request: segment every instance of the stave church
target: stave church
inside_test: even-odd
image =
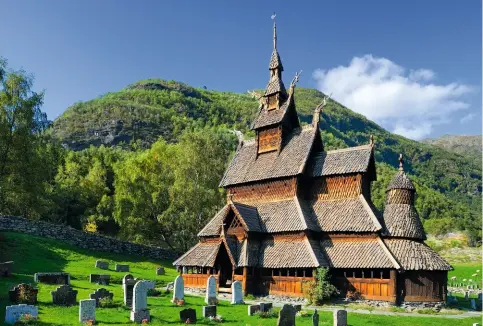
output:
[[[239,279],[245,294],[266,295],[303,296],[304,284],[314,279],[316,269],[322,267],[329,268],[332,282],[343,297],[351,290],[365,299],[386,301],[397,304],[404,302],[438,302],[446,300],[447,273],[452,267],[424,243],[426,236],[414,204],[416,192],[414,185],[404,171],[402,156],[399,170],[387,186],[384,213],[380,214],[371,201],[371,183],[377,176],[372,136],[367,145],[328,151],[324,148],[319,129],[319,119],[324,103],[316,108],[311,124],[301,126],[297,113],[294,90],[298,74],[287,90],[282,80],[283,67],[277,48],[277,33],[274,23],[273,34],[273,50],[269,64],[270,79],[264,93],[259,97],[260,106],[252,125],[256,138],[240,142],[236,152],[220,183],[227,193],[227,203],[198,234],[199,242],[173,263],[181,271],[186,287],[205,287],[208,276],[215,275],[219,291],[228,290],[231,283]]]

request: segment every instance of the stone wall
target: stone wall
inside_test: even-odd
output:
[[[12,231],[30,234],[60,240],[79,248],[100,251],[116,253],[126,255],[139,256],[149,258],[156,260],[172,260],[177,257],[176,253],[162,248],[136,244],[119,240],[94,233],[85,232],[68,226],[54,224],[42,221],[33,221],[21,217],[5,216],[0,216],[0,231]]]

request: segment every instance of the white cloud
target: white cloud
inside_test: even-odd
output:
[[[475,114],[471,113],[464,116],[464,117],[460,119],[460,123],[463,124],[464,124],[471,121],[475,116]]]
[[[466,85],[455,83],[440,85],[434,83],[435,73],[427,69],[407,70],[388,59],[366,55],[362,57],[354,57],[348,66],[341,66],[326,70],[316,69],[313,74],[319,90],[327,94],[333,93],[333,98],[349,108],[358,112],[375,121],[391,131],[412,139],[422,139],[430,134],[434,125],[440,124],[450,121],[454,113],[468,108],[469,104],[465,99],[466,95],[472,92],[472,88]]]

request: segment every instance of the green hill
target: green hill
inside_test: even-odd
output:
[[[128,148],[130,142],[137,142],[146,148],[161,136],[169,142],[177,142],[183,130],[192,127],[222,126],[243,131],[247,137],[254,136],[248,127],[257,109],[257,102],[247,94],[211,91],[192,87],[178,82],[151,79],[138,82],[119,91],[106,94],[90,101],[77,103],[67,109],[64,114],[54,121],[51,134],[70,149],[81,150],[91,145],[98,146],[102,144],[124,148]],[[455,227],[454,223],[448,227],[449,219],[455,222],[460,229],[480,229],[481,211],[481,167],[475,157],[462,155],[430,144],[418,142],[390,133],[375,123],[334,101],[330,101],[322,115],[321,132],[327,149],[339,148],[368,143],[370,135],[374,135],[376,144],[376,159],[378,163],[378,180],[374,186],[374,202],[381,210],[384,202],[384,190],[396,167],[398,154],[404,153],[407,170],[417,185],[419,196],[417,205],[423,220],[438,219],[427,225],[429,230],[436,233],[443,232]],[[298,111],[303,124],[311,121],[313,109],[322,101],[323,93],[313,89],[297,88],[295,94]]]
[[[130,265],[130,274],[137,278],[155,280],[158,288],[173,281],[177,274],[169,262],[157,262],[135,257],[86,250],[77,248],[55,240],[22,234],[7,232],[0,232],[0,261],[14,259],[14,274],[7,278],[0,278],[0,325],[4,321],[5,306],[10,304],[8,297],[8,290],[19,283],[33,283],[33,274],[37,272],[67,272],[71,274],[71,286],[78,291],[77,301],[89,298],[89,294],[95,291],[99,286],[88,281],[89,273],[99,273],[99,269],[94,268],[97,259],[110,261],[110,269],[101,273],[111,274],[111,284],[102,286],[114,294],[112,308],[96,308],[96,325],[134,325],[129,320],[130,310],[123,306],[123,294],[121,286],[121,279],[127,273],[115,272],[112,268],[114,263],[125,263]],[[349,312],[348,319],[351,325],[389,325],[406,326],[424,324],[428,326],[463,326],[478,322],[482,317],[449,319],[438,317],[398,316],[369,315]],[[176,306],[170,303],[171,295],[162,291],[160,296],[147,298],[152,319],[150,325],[164,325],[179,324],[179,310],[186,308],[194,308],[199,319],[197,324],[206,325],[214,325],[218,323],[201,318],[202,307],[204,303],[202,297],[186,296],[186,306]],[[55,290],[56,285],[36,284],[38,290],[39,321],[28,325],[52,325],[57,326],[78,325],[78,305],[69,307],[56,306],[52,304],[50,291]],[[223,325],[276,325],[277,321],[276,317],[268,318],[248,317],[246,305],[232,305],[228,302],[220,300],[217,310],[224,320]],[[326,325],[332,324],[332,313],[328,311],[319,311],[321,324]],[[311,318],[297,317],[297,325],[312,325]],[[166,275],[155,276],[155,266],[165,265]]]
[[[476,160],[481,163],[483,151],[482,142],[482,135],[475,136],[459,135],[444,135],[440,137],[432,139],[426,139],[422,141],[422,142],[434,145],[439,147],[459,154],[468,157],[472,157]]]

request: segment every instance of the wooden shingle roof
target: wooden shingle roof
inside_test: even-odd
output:
[[[263,106],[262,106],[254,120],[251,126],[251,129],[258,129],[281,123],[287,114],[290,107],[294,105],[293,102],[293,95],[290,95],[286,101],[277,109],[269,110]],[[270,88],[270,82],[266,89]]]
[[[198,237],[206,237],[219,235],[221,230],[221,225],[223,221],[230,211],[231,208],[229,204],[227,204],[212,218],[198,234]]]
[[[310,243],[307,239],[303,240],[264,240],[260,245],[258,253],[258,262],[257,267],[270,268],[301,268],[318,267],[325,263],[325,261],[319,261],[320,255],[316,256]]]
[[[187,252],[175,261],[172,265],[179,266],[194,266],[213,267],[216,259],[216,256],[222,243],[222,240],[214,242],[200,242],[193,247]]]
[[[277,151],[262,154],[257,156],[257,143],[254,141],[246,142],[242,147],[238,149],[223,177],[220,184],[221,187],[257,181],[267,179],[294,176],[302,173],[304,169],[314,140],[317,133],[315,128],[310,126],[306,128],[297,128],[289,135],[287,140],[279,154]]]
[[[394,189],[400,189],[415,190],[415,188],[413,184],[409,178],[404,171],[399,171],[390,182],[387,187],[387,191]]]
[[[270,59],[269,68],[270,70],[279,68],[278,69],[281,71],[283,71],[283,66],[278,52],[276,48],[274,48]]]
[[[311,158],[310,162],[309,175],[314,177],[345,174],[352,173],[358,173],[367,172],[372,154],[372,147],[370,144],[361,146],[323,152]]]
[[[387,204],[385,207],[384,213],[385,235],[393,237],[398,237],[411,238],[421,240],[425,240],[426,236],[418,214],[414,206],[407,204]]]
[[[264,94],[264,96],[268,96],[272,94],[274,94],[278,92],[282,93],[285,97],[286,99],[287,92],[283,82],[281,78],[280,79],[278,75],[276,75],[271,78],[270,79],[266,87]]]
[[[359,239],[356,238],[352,239],[328,239],[321,241],[320,245],[324,255],[327,259],[329,266],[335,268],[398,268],[400,267],[380,239],[376,238],[361,238]]]
[[[423,243],[417,241],[405,239],[384,239],[383,241],[404,270],[441,270],[443,271],[452,270],[451,264],[449,264],[433,250]]]

